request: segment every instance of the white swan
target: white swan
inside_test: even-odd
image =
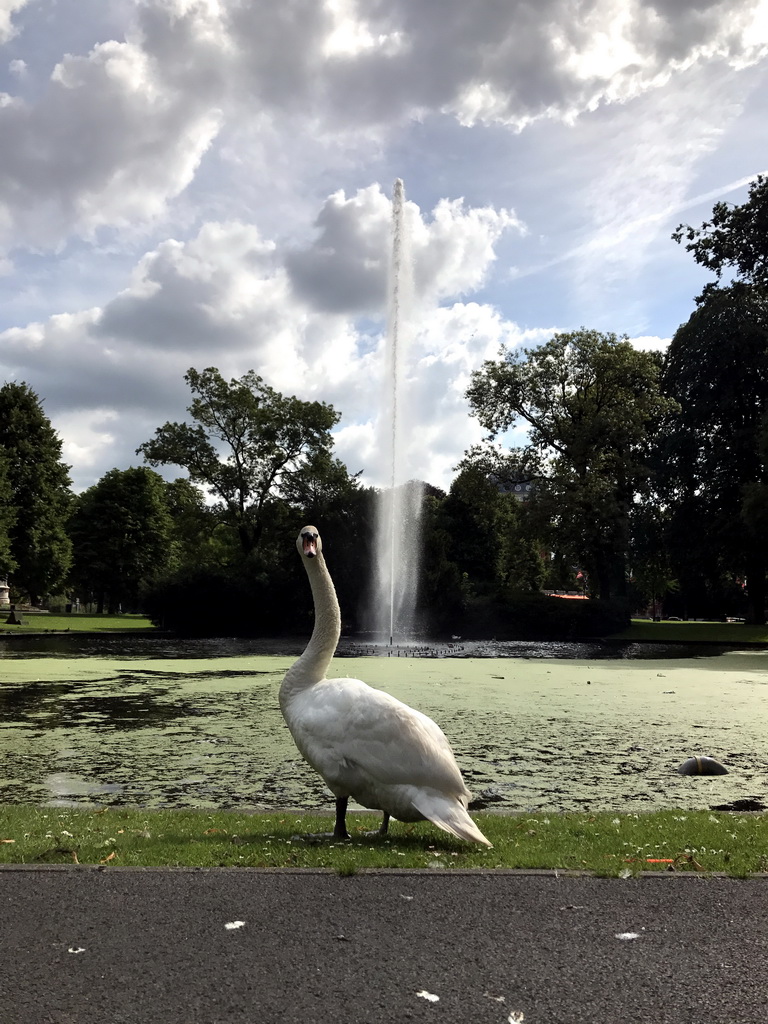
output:
[[[315,605],[315,621],[312,636],[303,654],[287,672],[279,692],[281,710],[298,749],[309,764],[318,771],[336,797],[335,838],[349,838],[346,826],[347,803],[350,796],[365,807],[383,810],[382,834],[386,833],[390,816],[403,821],[428,820],[459,838],[492,846],[466,811],[471,795],[465,784],[445,735],[431,719],[387,694],[353,678],[325,679],[340,636],[340,612],[335,589],[322,554],[322,543],[316,528],[306,525],[300,533],[296,543],[309,578]]]

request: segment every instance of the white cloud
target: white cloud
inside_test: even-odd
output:
[[[7,42],[16,34],[16,29],[12,21],[13,14],[25,6],[28,0],[0,0],[0,44]]]
[[[60,413],[56,418],[56,427],[63,439],[63,458],[66,463],[76,466],[80,472],[105,465],[109,458],[109,451],[114,449],[116,439],[114,428],[119,417],[116,410],[93,408],[85,410],[76,409],[65,413]]]
[[[664,352],[672,339],[669,337],[663,338],[655,336],[638,336],[629,338],[630,343],[636,348],[642,350]]]
[[[225,124],[234,132],[240,122],[261,118],[267,133],[287,117],[315,139],[329,132],[352,139],[355,129],[390,128],[427,113],[449,112],[466,125],[495,122],[519,128],[545,116],[569,121],[603,104],[622,103],[663,86],[686,69],[720,60],[736,68],[756,63],[768,50],[765,28],[768,0],[707,2],[626,0],[592,0],[575,6],[568,0],[531,0],[502,6],[495,0],[419,0],[395,0],[385,5],[364,5],[351,0],[285,0],[272,4],[230,4],[214,0],[136,0],[123,38],[100,42],[85,56],[65,55],[54,68],[47,87],[26,100],[10,95],[0,110],[0,131],[4,139],[0,169],[0,244],[56,248],[71,231],[86,236],[104,224],[123,229],[158,219],[191,182],[206,150]],[[0,36],[11,31],[10,15],[23,3],[5,0],[0,12]],[[18,71],[25,62],[19,55],[13,60]]]
[[[220,127],[220,112],[193,95],[167,85],[154,61],[136,44],[111,41],[97,45],[87,57],[66,56],[54,67],[47,89],[35,104],[13,97],[0,109],[0,132],[4,141],[0,154],[0,246],[57,247],[71,231],[87,235],[104,225],[128,227],[137,221],[149,221],[162,215],[168,201],[188,186],[203,155]]]
[[[382,405],[384,328],[390,240],[391,201],[374,185],[348,199],[340,193],[323,204],[321,237],[303,250],[282,250],[271,240],[264,240],[255,226],[238,222],[206,223],[190,241],[165,240],[139,260],[128,287],[100,308],[57,316],[0,334],[0,359],[11,376],[35,380],[80,472],[89,476],[110,469],[119,456],[131,462],[133,450],[165,419],[182,418],[190,397],[181,378],[188,367],[216,365],[227,378],[254,369],[280,391],[331,402],[344,416],[338,449],[353,471],[364,468],[368,482],[381,482],[376,417]],[[411,470],[445,485],[450,468],[463,453],[466,407],[463,396],[470,370],[507,340],[517,341],[516,330],[488,306],[473,303],[442,309],[436,304],[447,294],[459,295],[478,288],[494,258],[494,246],[506,227],[517,223],[511,214],[444,200],[426,217],[411,203],[408,214],[416,245],[415,266],[425,286],[415,324],[404,414],[413,437]],[[359,289],[367,291],[365,303],[344,278],[363,266]]]
[[[316,221],[319,235],[311,245],[288,253],[286,263],[294,289],[317,308],[333,311],[379,313],[385,308],[391,241],[391,202],[378,185],[373,185],[348,198],[342,190],[328,199]],[[463,199],[439,201],[429,218],[424,218],[414,203],[406,203],[407,258],[412,261],[416,293],[423,302],[473,291],[481,286],[495,257],[494,246],[503,232],[511,226],[521,231],[523,227],[512,212],[490,208],[466,209]]]

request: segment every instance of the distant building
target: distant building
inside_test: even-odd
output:
[[[513,495],[518,501],[526,501],[531,496],[535,489],[535,485],[532,481],[527,479],[509,480],[501,480],[495,474],[491,474],[489,478],[501,493],[507,493]]]

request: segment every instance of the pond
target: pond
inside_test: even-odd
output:
[[[484,805],[508,811],[637,810],[665,807],[717,807],[745,800],[764,801],[768,785],[768,652],[733,652],[705,657],[608,658],[593,650],[588,657],[554,657],[551,650],[525,656],[477,656],[465,649],[450,657],[348,657],[335,659],[330,675],[360,677],[431,715],[447,733],[469,786]],[[0,657],[0,802],[256,809],[331,807],[331,796],[320,779],[299,757],[280,715],[277,694],[282,676],[302,646],[264,655],[252,641],[179,641],[131,638],[129,656],[124,638],[72,638],[68,655],[57,652],[9,643]],[[711,778],[683,777],[675,770],[689,755],[708,754],[725,763],[730,774]]]

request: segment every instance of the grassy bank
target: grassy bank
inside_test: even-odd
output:
[[[22,625],[11,625],[6,623],[7,614],[0,614],[0,635],[7,633],[14,634],[69,631],[76,632],[120,632],[153,631],[155,628],[146,616],[129,614],[119,615],[71,613],[62,615],[52,614],[31,614],[21,611]]]
[[[411,825],[392,822],[389,837],[369,836],[365,831],[378,828],[379,818],[369,814],[349,815],[351,842],[309,841],[302,837],[331,828],[329,817],[296,813],[253,814],[123,809],[87,810],[53,807],[1,806],[0,811],[0,864],[35,864],[50,863],[116,866],[242,866],[268,868],[326,868],[348,875],[365,868],[467,869],[480,868],[584,870],[607,876],[625,876],[648,870],[723,872],[739,877],[768,870],[768,816],[670,810],[646,814],[535,814],[520,816],[480,814],[475,818],[495,847],[489,850],[456,840],[426,823]]]
[[[741,623],[674,621],[653,622],[646,620],[633,620],[629,628],[611,636],[610,639],[626,640],[630,641],[671,642],[687,641],[693,643],[709,642],[739,645],[745,645],[753,643],[768,643],[768,626],[748,625]]]

